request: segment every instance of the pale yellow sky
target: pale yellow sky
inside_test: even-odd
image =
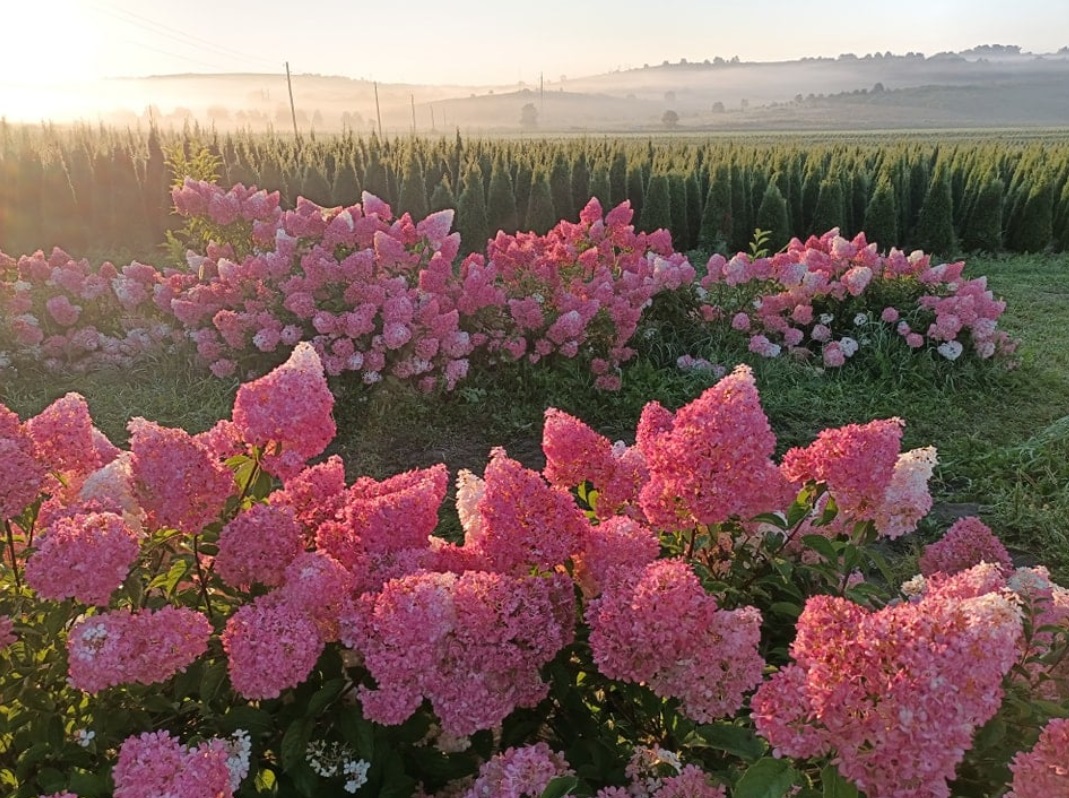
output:
[[[745,61],[784,61],[802,57],[890,51],[895,53],[961,50],[980,44],[1015,44],[1030,52],[1052,52],[1069,44],[1065,5],[1047,0],[899,0],[895,2],[739,0],[617,0],[613,3],[552,0],[525,3],[477,0],[408,0],[403,5],[332,0],[305,3],[298,0],[0,0],[0,40],[6,68],[0,75],[0,115],[39,118],[57,106],[90,110],[108,102],[86,84],[100,78],[184,73],[281,72],[287,60],[295,72],[337,75],[396,83],[503,85],[583,76],[671,61],[739,57]]]

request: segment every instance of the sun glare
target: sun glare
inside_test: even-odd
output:
[[[0,115],[14,120],[35,119],[84,111],[91,99],[86,86],[98,80],[96,41],[91,21],[78,0],[52,0],[46,3],[36,2],[12,4],[3,10],[0,40],[7,68],[0,77]]]

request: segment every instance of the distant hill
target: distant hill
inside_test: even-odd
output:
[[[1069,47],[1052,54],[1032,55],[1012,46],[986,45],[959,53],[853,56],[781,62],[714,61],[664,64],[582,78],[554,80],[543,85],[433,86],[381,84],[341,77],[294,75],[293,88],[299,129],[327,132],[348,128],[364,134],[380,126],[388,133],[448,133],[458,129],[469,134],[648,133],[656,131],[825,130],[1016,127],[1069,127]],[[256,74],[180,75],[107,81],[101,107],[111,109],[100,116],[105,122],[136,123],[153,119],[163,124],[181,124],[187,119],[222,129],[234,127],[288,131],[293,127],[285,76]]]

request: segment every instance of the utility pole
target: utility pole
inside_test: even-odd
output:
[[[540,71],[540,90],[539,119],[544,123],[544,73]]]
[[[381,142],[383,138],[381,115],[377,82],[376,80],[374,83],[374,89],[376,109],[378,128],[378,135]]]
[[[300,138],[297,124],[293,94],[289,64],[287,60],[285,64],[291,111],[291,117],[296,141],[299,146],[300,143]]]
[[[436,131],[435,117],[433,104],[429,105],[431,117],[431,128],[432,132]]]
[[[412,117],[412,135],[415,136],[416,132],[416,113],[414,99],[414,94],[410,94],[411,109]]]

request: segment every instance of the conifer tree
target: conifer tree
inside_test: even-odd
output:
[[[613,154],[609,170],[611,199],[610,206],[614,207],[627,199],[627,182],[628,164],[626,154],[618,148]]]
[[[581,152],[572,165],[572,206],[568,209],[556,209],[561,218],[573,219],[578,217],[578,212],[586,205],[591,196],[589,184],[590,176],[589,164],[585,153]]]
[[[430,199],[428,211],[432,213],[447,209],[456,209],[457,205],[456,199],[450,184],[449,176],[446,173],[435,188]]]
[[[642,215],[640,221],[640,229],[646,232],[652,232],[658,229],[670,229],[672,225],[669,182],[668,176],[663,173],[656,173],[651,175],[646,191]]]
[[[331,190],[331,204],[346,207],[358,203],[361,197],[361,187],[355,166],[351,158],[344,158],[336,169]]]
[[[883,177],[878,183],[865,210],[862,229],[869,243],[876,243],[880,252],[886,252],[900,244],[898,232],[898,212],[894,189],[888,178]]]
[[[719,164],[710,181],[708,193],[704,205],[699,233],[698,246],[704,249],[723,253],[727,250],[733,227],[732,218],[731,169],[725,164]]]
[[[525,226],[530,231],[543,235],[556,225],[559,220],[558,215],[554,207],[548,176],[542,168],[533,173]]]
[[[472,162],[464,173],[463,188],[458,198],[455,228],[461,235],[462,252],[467,253],[484,250],[490,235],[488,217],[481,170],[477,162]]]
[[[701,189],[697,170],[690,170],[685,179],[687,215],[687,249],[694,249],[697,245],[699,232],[701,224],[703,194]]]
[[[331,188],[320,165],[314,163],[307,165],[301,179],[300,194],[315,203],[328,208],[331,203]]]
[[[912,237],[914,245],[932,254],[945,257],[951,255],[956,249],[955,234],[953,223],[952,195],[949,180],[945,170],[939,170],[932,182],[921,206],[916,228]]]
[[[589,186],[590,198],[597,198],[603,210],[608,211],[612,206],[612,196],[609,167],[604,161],[598,161],[591,171]]]
[[[1030,190],[1024,203],[1022,212],[1009,232],[1010,247],[1013,251],[1031,253],[1044,251],[1051,244],[1053,236],[1053,212],[1054,194],[1052,182],[1045,176],[1037,177]]]
[[[814,209],[812,223],[812,234],[819,236],[834,228],[838,228],[842,231],[844,227],[844,207],[842,186],[838,178],[833,175],[830,175],[821,181],[816,205]]]
[[[687,215],[687,206],[686,185],[684,176],[679,171],[674,171],[668,174],[669,186],[671,228],[673,244],[678,249],[684,251],[690,248],[689,237],[689,221]]]
[[[414,151],[410,151],[406,160],[405,171],[401,181],[400,192],[397,214],[409,213],[412,218],[417,221],[425,218],[428,212],[428,206],[424,176],[418,155]]]
[[[962,232],[962,245],[964,250],[972,252],[979,251],[993,253],[999,251],[1002,247],[1004,184],[992,171],[976,196],[973,202]]]
[[[571,165],[562,150],[558,150],[554,156],[549,178],[554,208],[568,210],[572,208],[573,203],[572,180],[572,170]],[[529,185],[528,189],[525,196],[530,195]],[[517,197],[522,196],[517,189]]]
[[[787,202],[775,181],[770,181],[766,188],[756,216],[756,227],[768,234],[767,247],[771,252],[775,252],[785,247],[791,238]]]
[[[491,234],[495,234],[499,230],[509,234],[515,233],[519,226],[516,198],[514,194],[511,176],[502,158],[498,157],[493,164],[488,196],[487,201],[487,212]]]
[[[630,202],[631,207],[634,215],[633,220],[639,219],[641,215],[644,201],[645,191],[645,177],[641,165],[635,164],[628,165],[627,180],[627,198]]]

